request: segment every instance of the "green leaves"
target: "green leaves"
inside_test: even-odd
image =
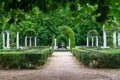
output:
[[[98,34],[97,30],[90,30],[87,34],[87,36],[98,36]]]
[[[21,31],[21,39],[23,36],[23,34],[25,30],[29,29],[33,29],[39,34],[38,37],[39,38],[45,42],[40,42],[40,44],[46,45],[49,43],[51,43],[53,34],[54,34],[57,36],[61,33],[58,28],[58,26],[66,25],[71,27],[74,31],[77,38],[76,42],[78,43],[76,44],[86,44],[85,41],[86,41],[85,37],[86,37],[88,31],[92,29],[93,30],[95,29],[99,31],[100,34],[102,26],[100,26],[104,24],[106,25],[106,29],[120,29],[119,27],[120,23],[120,14],[119,16],[120,10],[120,5],[119,0],[76,0],[75,1],[69,0],[0,0],[0,26],[2,26],[0,30],[9,29],[14,30]],[[114,23],[112,23],[108,21],[112,21]],[[117,26],[114,26],[114,24],[117,24]]]
[[[72,50],[72,48],[75,48],[75,34],[73,30],[71,30],[73,29],[67,26],[61,26],[59,27],[62,32],[63,30],[63,33],[67,35],[68,37],[69,35],[70,41],[70,50]]]

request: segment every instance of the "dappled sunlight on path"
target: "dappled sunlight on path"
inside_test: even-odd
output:
[[[84,66],[80,65],[80,64],[73,55],[69,52],[54,52],[53,56],[48,59],[47,63],[43,66],[36,70],[0,70],[0,80],[120,80],[120,70],[118,69],[95,69],[85,68]]]

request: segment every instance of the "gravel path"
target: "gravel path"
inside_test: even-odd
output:
[[[120,80],[120,69],[95,69],[85,68],[84,66],[80,65],[80,63],[75,59],[70,52],[54,52],[53,56],[48,59],[47,63],[43,66],[36,70],[0,70],[0,80]]]

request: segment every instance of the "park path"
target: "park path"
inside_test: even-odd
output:
[[[0,70],[0,80],[120,80],[120,69],[94,69],[86,68],[79,63],[76,59],[75,56],[74,58],[70,52],[54,52],[53,56],[48,59],[47,63],[43,66],[36,70]]]

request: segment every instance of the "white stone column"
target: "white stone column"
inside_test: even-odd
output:
[[[5,32],[7,33],[7,48],[10,48],[10,35],[9,31]]]
[[[31,46],[31,37],[28,39],[30,39],[29,44],[30,48]]]
[[[114,31],[113,34],[113,44],[115,48],[116,46],[116,31]]]
[[[35,40],[35,44],[34,44],[36,48],[37,44],[36,46],[36,38],[37,40],[36,36],[34,39]]]
[[[56,42],[56,37],[54,40],[54,49],[57,49]]]
[[[104,28],[105,26],[103,24],[103,46],[100,48],[109,48],[111,47],[107,46],[107,41],[106,36],[106,32]]]
[[[120,33],[118,33],[118,45],[120,48]]]
[[[25,36],[25,47],[27,47],[27,36]]]
[[[5,49],[5,34],[6,33],[2,32],[2,36],[3,42],[3,49]]]
[[[98,46],[98,36],[96,36],[96,46]]]
[[[70,49],[70,37],[69,39],[69,51]]]
[[[89,37],[87,37],[87,47],[89,47]]]
[[[92,48],[94,45],[94,37],[92,37]]]
[[[106,35],[106,31],[104,29],[104,24],[103,26],[103,47],[106,48],[107,46]]]
[[[18,50],[19,48],[19,32],[17,32],[16,42],[16,46]]]

